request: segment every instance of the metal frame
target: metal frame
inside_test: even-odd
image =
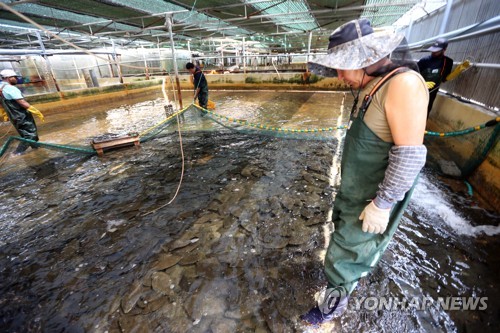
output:
[[[78,23],[60,28],[53,26],[47,29],[58,34],[67,33],[72,37],[64,38],[73,40],[78,44],[89,48],[93,48],[114,43],[126,47],[138,47],[150,45],[154,47],[160,45],[159,37],[165,37],[169,35],[165,25],[156,25],[167,16],[172,16],[172,32],[176,40],[181,41],[190,39],[192,47],[201,47],[201,41],[209,37],[254,38],[259,39],[263,43],[270,43],[264,36],[272,38],[271,44],[293,44],[288,49],[295,50],[303,48],[301,39],[306,39],[311,30],[322,31],[332,31],[327,26],[337,26],[345,21],[361,15],[361,13],[382,8],[403,8],[411,6],[419,1],[415,0],[401,1],[394,3],[388,0],[384,3],[379,2],[362,5],[327,8],[314,4],[317,9],[306,11],[294,11],[270,14],[269,10],[288,3],[283,0],[256,0],[211,7],[205,7],[194,9],[197,14],[206,14],[208,22],[184,22],[180,18],[176,24],[176,15],[189,13],[193,8],[180,1],[167,1],[183,9],[158,13],[153,13],[118,19],[105,17],[94,22]],[[29,29],[24,38],[17,34],[9,38],[0,38],[0,47],[32,47],[37,45],[34,29]],[[49,47],[62,47],[61,42],[41,35],[44,44]],[[309,22],[316,23],[316,29],[302,30],[296,28],[296,24]],[[237,15],[226,11],[230,9],[245,13],[233,18],[219,18],[216,14]],[[64,7],[35,2],[36,5],[59,10],[68,10]],[[8,4],[14,8],[31,2],[25,1],[20,1]],[[71,10],[75,14],[89,16],[89,12],[84,12],[80,10]],[[133,6],[124,5],[123,8],[142,12]],[[389,17],[400,15],[387,13],[382,15]],[[117,29],[117,25],[125,25],[127,29]],[[36,20],[37,15],[27,14]],[[299,19],[305,15],[313,18]],[[298,39],[287,37],[295,35]],[[307,0],[299,2],[308,4]],[[263,29],[268,32],[258,32]],[[13,26],[17,23],[12,21]],[[145,23],[148,18],[149,22]]]

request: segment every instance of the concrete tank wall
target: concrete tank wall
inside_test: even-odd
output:
[[[435,102],[429,118],[427,129],[433,131],[441,132],[456,131],[482,124],[499,116],[488,109],[472,104],[461,102],[456,99],[439,94]],[[497,140],[484,162],[469,176],[468,180],[479,195],[494,208],[500,207],[500,146]],[[442,140],[444,148],[448,149],[454,153],[456,163],[469,160],[479,153],[475,150],[481,149],[484,145],[481,140],[489,139],[489,136],[481,136],[479,131],[477,136],[473,134],[462,136],[459,141],[451,140],[444,138],[437,138],[433,140]],[[483,130],[488,132],[484,134],[491,134],[491,130]]]

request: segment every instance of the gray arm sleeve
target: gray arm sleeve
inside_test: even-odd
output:
[[[426,159],[427,150],[424,145],[412,146],[395,146],[390,149],[389,156],[389,164],[386,170],[384,180],[380,183],[376,198],[374,200],[376,207],[384,209],[391,208],[394,203],[403,199],[405,194],[412,186],[415,180],[425,163]]]

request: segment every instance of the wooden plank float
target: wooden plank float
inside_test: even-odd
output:
[[[138,149],[140,146],[140,142],[139,133],[130,133],[125,136],[98,138],[91,140],[92,147],[97,151],[98,156],[102,157],[105,150],[112,150],[133,145]]]

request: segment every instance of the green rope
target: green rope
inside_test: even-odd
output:
[[[476,126],[470,127],[466,129],[458,131],[446,132],[438,132],[426,131],[425,134],[427,136],[436,136],[443,137],[458,136],[467,134],[484,129],[484,128],[494,126],[498,123],[500,122],[500,117],[496,117],[498,118],[494,118],[487,122]]]
[[[90,149],[79,147],[67,145],[63,145],[36,141],[15,136],[10,136],[4,144],[0,150],[0,158],[4,154],[10,145],[15,140],[22,142],[25,142],[33,146],[45,148],[65,151],[78,153],[88,155],[93,155],[97,153],[94,149]]]
[[[4,155],[4,154],[7,150],[10,144],[13,140],[13,137],[11,136],[9,136],[7,140],[1,148],[0,151],[0,157]]]
[[[225,116],[203,108],[192,103],[191,105],[177,112],[141,133],[140,138],[141,143],[149,141],[156,137],[169,126],[171,122],[177,119],[176,116],[182,114],[193,106],[198,109],[212,120],[220,124],[225,127],[241,132],[246,131],[233,126],[224,126],[219,120],[247,127],[246,133],[262,132],[267,135],[286,138],[322,140],[330,140],[331,137],[322,135],[338,130],[348,129],[347,125],[340,125],[335,127],[308,129],[292,129],[275,127],[260,123],[254,123]],[[89,155],[96,155],[96,150],[68,145],[39,142],[15,136],[10,136],[0,149],[0,157],[4,155],[8,148],[15,140],[28,143],[33,146],[65,151]],[[465,129],[460,131],[444,132],[438,132],[426,131],[424,135],[428,136],[447,137],[465,135],[488,127],[495,126],[495,131],[481,155],[483,160],[496,141],[500,126],[496,126],[500,120],[500,116],[483,124]],[[471,167],[472,170],[476,168]]]
[[[260,123],[254,123],[225,116],[201,107],[197,105],[192,105],[211,117],[210,118],[214,121],[214,117],[226,122],[237,124],[263,131],[267,131],[285,133],[305,134],[327,132],[331,132],[335,130],[341,130],[348,129],[348,125],[341,125],[333,127],[308,129],[294,129],[282,128]],[[460,136],[484,129],[484,128],[496,125],[500,120],[500,116],[485,123],[462,130],[458,131],[444,132],[425,131],[425,136],[436,136],[441,137]]]
[[[468,192],[468,194],[471,198],[473,195],[473,190],[472,186],[468,181],[464,180],[465,185],[466,184]]]
[[[469,177],[484,161],[487,158],[490,151],[496,144],[498,142],[498,138],[500,134],[500,124],[497,124],[494,130],[487,143],[478,157],[478,158],[471,159],[467,165],[465,165],[463,169],[464,169],[462,173],[464,177]]]

